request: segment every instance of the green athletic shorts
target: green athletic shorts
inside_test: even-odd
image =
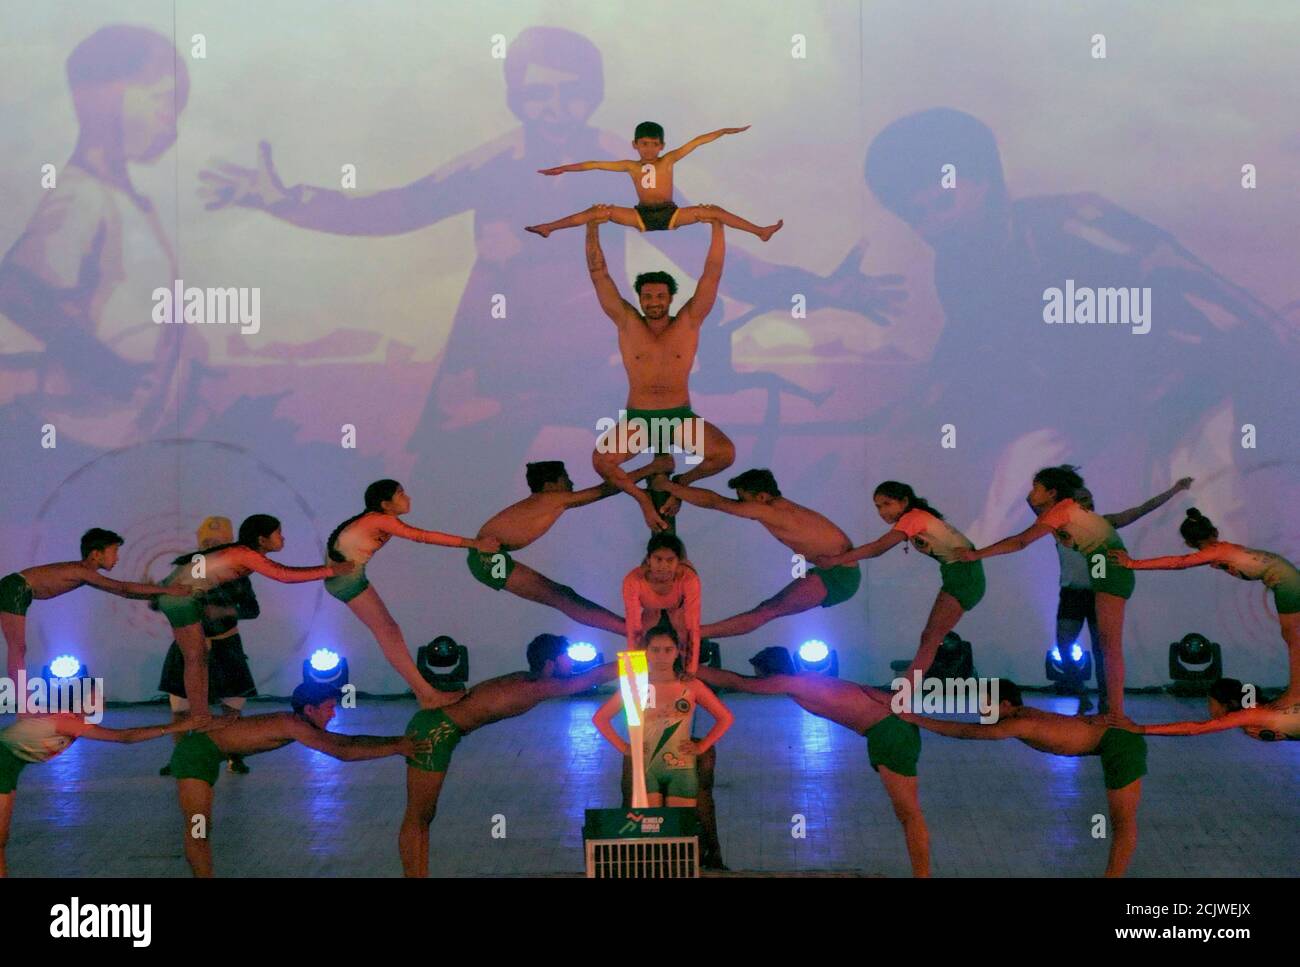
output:
[[[222,752],[207,734],[189,732],[175,745],[170,762],[171,776],[177,780],[189,778],[200,780],[214,787],[220,775],[220,766],[227,758],[227,754]]]
[[[468,552],[467,562],[469,570],[476,580],[494,590],[502,590],[515,566],[515,562],[507,552],[482,553],[472,548]],[[503,570],[505,575],[498,576]]]
[[[156,599],[159,611],[167,618],[171,627],[178,628],[201,623],[204,611],[203,600],[201,596],[178,597],[169,595],[158,595]]]
[[[972,562],[960,562],[940,563],[941,582],[941,590],[947,592],[956,599],[964,611],[970,611],[981,601],[986,589],[985,578],[981,560]]]
[[[670,452],[673,444],[673,436],[671,432],[663,439],[664,428],[662,423],[658,425],[661,436],[656,437],[654,419],[681,421],[689,419],[699,419],[689,405],[657,410],[628,408],[625,419],[628,424],[635,419],[646,420],[646,438],[649,442],[649,452]],[[702,438],[695,441],[697,446],[702,444]],[[680,423],[675,423],[673,429],[680,428]],[[630,426],[627,432],[631,433]]]
[[[442,709],[421,709],[409,721],[404,733],[412,736],[418,741],[431,740],[433,744],[432,752],[406,759],[409,766],[428,772],[443,773],[447,771],[453,752],[463,735],[459,728]]]
[[[344,603],[351,601],[371,586],[365,574],[366,568],[364,564],[359,566],[349,574],[329,578],[324,581],[324,588],[329,594]]]
[[[1300,583],[1293,579],[1280,583],[1272,589],[1276,608],[1279,615],[1300,612]]]
[[[0,579],[0,611],[20,615],[25,615],[33,599],[33,592],[25,578],[20,573],[14,572]]]
[[[1147,745],[1143,735],[1113,727],[1107,728],[1094,752],[1101,760],[1106,789],[1113,790],[1120,789],[1139,779],[1147,773]]]
[[[1106,593],[1128,600],[1135,589],[1135,576],[1132,570],[1115,564],[1107,558],[1105,562],[1104,577],[1092,577],[1093,565],[1093,557],[1098,554],[1105,556],[1110,549],[1124,549],[1123,542],[1117,539],[1103,545],[1085,556],[1092,590],[1096,593]]]
[[[857,592],[861,583],[861,572],[859,566],[855,564],[823,569],[816,566],[808,571],[808,576],[817,575],[825,586],[827,594],[820,607],[829,608],[848,600]]]
[[[662,756],[657,756],[646,765],[646,782],[647,792],[652,794],[660,792],[666,797],[686,798],[693,799],[698,797],[698,776],[695,768],[669,767]]]
[[[891,714],[863,733],[867,739],[869,759],[872,769],[878,771],[881,765],[902,776],[915,777],[921,748],[920,732],[917,726],[906,722]]]
[[[15,792],[19,775],[24,767],[30,764],[27,760],[19,759],[7,746],[0,745],[0,795]]]

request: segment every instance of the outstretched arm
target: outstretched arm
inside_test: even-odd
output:
[[[1266,728],[1273,723],[1277,716],[1276,711],[1257,707],[1249,709],[1243,709],[1228,713],[1222,716],[1204,721],[1182,721],[1166,723],[1140,725],[1134,730],[1147,735],[1190,736],[1226,731],[1253,726]]]
[[[759,520],[767,516],[767,509],[763,504],[756,502],[745,502],[724,497],[710,489],[693,486],[685,486],[670,480],[661,482],[656,488],[667,492],[687,503],[701,508],[720,511],[742,518]]]
[[[619,172],[627,172],[631,163],[625,160],[618,160],[614,161],[587,161],[562,165],[544,169],[539,169],[539,173],[550,176],[558,175],[563,173],[595,170]]]
[[[813,562],[821,566],[841,566],[851,564],[864,559],[874,558],[879,556],[898,544],[907,541],[906,536],[900,531],[892,529],[876,540],[839,554],[817,559]]]
[[[141,598],[162,595],[179,595],[182,590],[186,596],[190,593],[188,589],[162,586],[153,584],[133,582],[121,582],[107,577],[92,568],[86,568],[85,583],[101,590],[124,597]]]
[[[791,689],[791,681],[795,676],[775,675],[761,677],[741,675],[731,671],[702,666],[696,670],[696,677],[713,688],[725,688],[752,694],[788,694]]]
[[[1168,556],[1146,559],[1134,559],[1128,556],[1127,552],[1119,549],[1113,549],[1108,552],[1108,557],[1115,563],[1132,570],[1180,570],[1210,564],[1214,559],[1214,555],[1208,551],[1197,551],[1191,554]]]
[[[670,164],[674,164],[700,146],[711,142],[724,135],[740,133],[748,130],[750,126],[723,128],[694,138],[677,148],[665,153],[664,157]]]
[[[1132,523],[1162,506],[1178,493],[1187,490],[1193,482],[1193,478],[1188,477],[1181,479],[1165,491],[1137,506],[1118,513],[1102,515],[1114,528],[1120,528]]]
[[[1006,538],[984,548],[976,550],[960,549],[955,554],[958,560],[973,561],[1019,551],[1035,541],[1052,533],[1052,529],[1041,522],[1037,522],[1030,527],[1018,534]]]
[[[587,505],[621,492],[617,487],[608,483],[602,484],[564,495],[566,509]],[[627,471],[629,477],[635,483],[658,473],[666,473],[672,469],[673,461],[671,455],[661,454],[648,464],[636,470]]]
[[[1018,737],[1021,731],[1021,724],[1014,719],[1002,719],[995,723],[987,724],[945,721],[911,713],[900,713],[898,717],[934,733],[950,737],[964,739],[1001,739]]]
[[[317,728],[295,717],[290,730],[293,739],[309,747],[342,761],[357,761],[381,758],[394,755],[408,755],[413,753],[413,740],[405,736],[344,735]]]
[[[85,722],[81,717],[74,715],[59,715],[55,727],[59,734],[71,737],[130,744],[151,740],[175,733],[189,731],[208,731],[212,727],[218,727],[228,723],[220,718],[210,720],[208,727],[195,730],[189,719],[185,718],[166,724],[117,729]]]
[[[627,301],[623,299],[609,273],[606,261],[599,240],[599,221],[587,222],[586,239],[586,255],[589,272],[601,308],[612,321],[621,326],[633,308]]]
[[[384,515],[375,520],[379,529],[392,535],[416,542],[458,548],[478,547],[478,542],[474,539],[410,526],[396,517]]]
[[[271,560],[261,553],[248,548],[241,547],[230,551],[238,555],[236,559],[238,563],[261,575],[282,583],[302,583],[315,580],[324,580],[334,576],[339,570],[338,566],[328,565],[313,567],[293,567],[280,564]]]
[[[683,306],[678,316],[697,328],[702,324],[714,307],[725,261],[725,226],[719,221],[713,219],[711,241],[702,272],[693,295]]]

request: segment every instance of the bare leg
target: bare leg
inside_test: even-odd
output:
[[[582,211],[548,223],[525,227],[526,231],[546,237],[555,230],[582,226],[595,219],[610,220],[624,226],[640,228],[640,222],[635,209],[622,206],[603,205],[594,206]]]
[[[429,842],[429,827],[435,816],[438,798],[446,773],[436,773],[407,766],[407,804],[399,832],[398,845],[404,876],[410,878],[424,878],[428,876]]]
[[[213,876],[211,848],[213,787],[198,779],[186,778],[178,781],[178,794],[183,820],[183,835],[184,853],[194,876],[206,878]]]
[[[717,747],[713,746],[697,759],[697,768],[698,788],[695,806],[701,829],[701,864],[703,868],[726,869],[723,861],[717,827],[716,810],[714,795],[714,781],[716,766]]]
[[[1110,710],[1122,720],[1127,720],[1124,711],[1124,658],[1122,648],[1122,636],[1126,599],[1104,592],[1098,592],[1095,597],[1099,640],[1098,647],[1104,658],[1104,677]]]
[[[946,634],[954,628],[964,613],[956,598],[944,591],[940,591],[921,635],[918,651],[911,665],[899,676],[911,681],[914,671],[918,670],[924,675],[932,664]]]
[[[440,692],[422,678],[410,654],[401,630],[372,585],[346,604],[371,632],[385,657],[412,689],[423,708],[436,708],[459,699],[462,695],[457,692]]]
[[[735,448],[733,443],[719,428],[707,421],[701,421],[703,426],[703,440],[694,440],[694,450],[703,459],[697,464],[688,464],[691,468],[674,478],[682,486],[688,486],[701,479],[717,474],[731,466],[735,458]],[[678,430],[677,442],[681,445],[683,441]]]
[[[210,720],[211,716],[208,704],[208,690],[209,682],[207,644],[199,622],[174,629],[175,640],[184,658],[183,680],[192,718],[197,726]]]
[[[633,497],[637,502],[650,529],[655,532],[667,530],[669,526],[656,510],[648,493],[637,486],[621,465],[636,456],[636,451],[628,452],[620,452],[613,450],[615,435],[617,431],[617,426],[607,432],[593,453],[593,468],[605,481]]]
[[[576,593],[571,587],[561,585],[525,565],[516,564],[505,584],[505,589],[523,598],[557,609],[575,621],[587,626],[607,631],[622,636],[626,636],[626,625],[623,618]]]
[[[879,769],[879,776],[891,801],[896,815],[903,827],[908,852],[914,878],[930,877],[929,833],[919,802],[917,777],[901,775],[882,765]]]
[[[1287,689],[1274,703],[1279,704],[1291,704],[1300,700],[1300,613],[1279,614],[1282,637],[1287,647],[1288,655],[1289,679]]]
[[[0,631],[7,645],[6,662],[6,675],[12,681],[16,681],[18,670],[24,668],[26,660],[25,615],[19,615],[7,612],[0,612]]]
[[[664,805],[663,796],[661,792],[648,792],[646,798],[647,806],[651,808],[659,808]]]
[[[1111,843],[1107,867],[1104,876],[1109,877],[1122,877],[1126,872],[1137,844],[1138,832],[1137,815],[1141,797],[1141,779],[1138,779],[1117,790],[1107,790],[1111,828]]]
[[[16,796],[15,792],[0,794],[0,878],[7,877],[6,849],[9,836],[14,804]]]
[[[819,606],[826,598],[828,591],[818,575],[809,575],[792,582],[775,595],[767,599],[751,610],[701,627],[701,638],[720,638],[746,634],[778,618],[803,612]]]
[[[765,242],[783,226],[783,219],[770,226],[761,227],[726,210],[713,206],[690,206],[678,209],[675,214],[674,229],[699,221],[704,217],[716,218],[728,227],[748,232],[755,235]]]

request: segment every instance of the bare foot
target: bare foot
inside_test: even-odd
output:
[[[537,234],[544,238],[548,237],[551,230],[546,228],[543,226],[525,226],[525,231]]]
[[[643,516],[648,526],[652,532],[657,532],[669,530],[669,524],[662,518],[648,500],[642,507]]]
[[[438,689],[432,689],[427,693],[418,696],[421,709],[436,709],[459,701],[466,693],[463,687],[456,691],[445,691]]]
[[[783,220],[779,220],[775,225],[769,226],[761,229],[757,236],[764,242],[767,242],[772,236],[783,227]]]

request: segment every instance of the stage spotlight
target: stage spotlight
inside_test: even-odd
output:
[[[419,648],[417,654],[417,666],[423,678],[435,688],[444,691],[458,691],[467,683],[469,671],[468,649],[447,635],[440,635],[428,644]]]
[[[796,655],[796,665],[801,672],[809,672],[828,675],[832,677],[838,677],[838,652],[819,639],[811,639],[803,643],[798,649]]]
[[[699,663],[704,666],[720,670],[722,667],[719,642],[709,639],[703,639],[700,644],[700,650]]]
[[[573,674],[580,674],[590,670],[604,663],[604,657],[593,644],[583,641],[570,643],[566,651],[573,665]]]
[[[1173,681],[1169,689],[1173,694],[1191,696],[1203,696],[1207,694],[1212,683],[1222,677],[1223,668],[1220,645],[1197,633],[1189,633],[1180,640],[1169,645],[1169,673]]]
[[[1068,649],[1068,663],[1076,672],[1070,673],[1058,647],[1054,645],[1047,653],[1045,659],[1045,673],[1049,682],[1063,683],[1076,681],[1085,682],[1092,676],[1092,654],[1081,647],[1076,640]]]
[[[89,672],[76,657],[69,654],[65,654],[56,657],[47,665],[42,668],[41,677],[51,682],[91,677]]]
[[[954,679],[967,679],[974,678],[973,650],[970,642],[963,639],[955,632],[951,631],[945,635],[930,667],[925,673],[924,678]]]
[[[349,683],[349,672],[347,660],[331,649],[319,648],[313,652],[311,656],[303,662],[303,683],[317,683],[330,685],[341,688]]]

